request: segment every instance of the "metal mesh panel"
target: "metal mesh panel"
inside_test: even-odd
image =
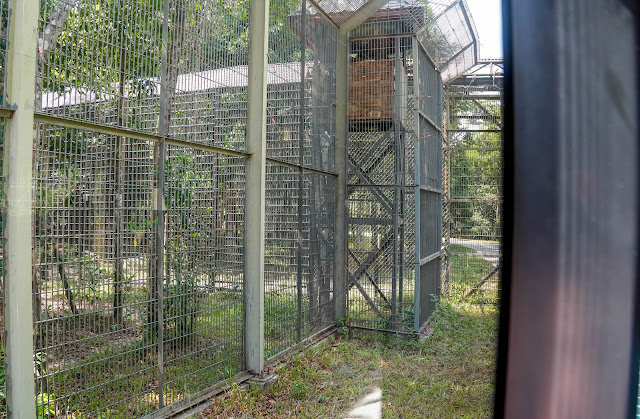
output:
[[[448,289],[450,298],[460,298],[479,303],[495,303],[498,297],[501,256],[502,155],[501,118],[502,95],[498,87],[476,88],[451,85],[448,89],[448,127],[445,172],[447,195],[443,208],[445,216],[443,233],[446,237],[447,257],[444,276],[444,287]]]
[[[293,345],[330,324],[332,303],[331,278],[333,270],[333,225],[329,217],[333,215],[332,198],[333,185],[326,175],[270,163],[267,168],[266,207],[265,298],[265,356],[268,358]],[[303,2],[281,1],[272,2],[271,31],[277,35],[271,39],[268,70],[267,123],[267,155],[271,158],[293,164],[329,171],[333,169],[334,116],[333,111],[335,96],[336,29],[312,7]],[[286,32],[277,24],[286,18],[289,28]]]
[[[40,124],[35,149],[34,170],[34,312],[36,379],[37,391],[48,396],[38,399],[39,409],[60,414],[75,412],[103,412],[114,410],[136,415],[148,412],[157,406],[158,352],[152,336],[155,325],[152,311],[156,300],[149,293],[150,283],[157,280],[151,274],[152,227],[148,222],[152,207],[152,172],[149,164],[152,145],[130,139]],[[126,162],[128,175],[117,180],[116,172],[126,156],[132,156]],[[116,205],[116,189],[122,190],[122,205]]]
[[[428,319],[431,314],[434,310],[437,302],[437,297],[440,293],[441,262],[440,259],[435,259],[420,266],[420,295],[421,307],[419,317],[419,324],[423,325]],[[437,279],[434,281],[429,279]]]
[[[414,134],[412,130],[414,114],[410,73],[410,63],[412,39],[408,36],[381,40],[360,38],[351,41],[352,60],[349,71],[349,122],[350,128],[348,148],[349,247],[348,260],[349,283],[348,288],[348,307],[352,326],[408,332],[413,329],[415,228],[413,193],[414,177],[413,172]]]
[[[357,10],[365,4],[366,0],[320,0],[316,2],[322,10],[323,9],[331,18],[334,22],[339,23],[343,22]]]
[[[167,151],[165,182],[166,204],[165,275],[163,299],[164,335],[164,393],[167,404],[178,401],[242,370],[243,306],[243,268],[244,160],[182,147],[170,147]]]
[[[269,358],[328,326],[333,321],[332,313],[333,241],[334,181],[330,176],[318,174],[301,174],[299,170],[273,164],[267,164],[265,270],[265,356]]]
[[[36,88],[36,109],[42,112],[87,121],[130,128],[145,131],[155,131],[156,124],[145,124],[145,121],[158,121],[158,103],[150,99],[158,93],[160,79],[162,32],[162,18],[163,10],[161,2],[139,2],[131,0],[103,0],[95,2],[78,2],[71,0],[61,0],[56,2],[43,2],[39,25]],[[132,100],[135,111],[124,112]]]
[[[42,416],[138,417],[179,402],[182,407],[215,384],[244,369],[244,298],[245,136],[247,122],[249,2],[180,0],[152,1],[125,0],[59,1],[42,0],[39,10],[35,107],[36,128],[33,143],[33,349],[36,387],[35,403]],[[268,151],[266,305],[267,357],[285,349],[333,324],[333,301],[335,180],[334,169],[335,93],[337,30],[325,16],[304,1],[275,0],[270,6],[267,81],[267,147]],[[8,21],[6,0],[0,0],[0,94],[4,96],[4,64]],[[327,2],[320,6],[339,10],[344,18],[363,3]]]
[[[302,14],[296,18],[291,16],[292,12],[302,7],[302,1],[295,1],[275,0],[270,6],[270,31],[276,36],[269,36],[269,52],[267,110],[267,155],[294,164],[299,163],[305,146],[303,136],[303,128],[301,116],[305,111],[308,100],[309,90],[305,79],[307,71],[306,58],[306,50],[303,58],[302,41],[294,34],[299,34],[304,40],[306,28],[306,19],[302,20]],[[290,15],[290,30],[280,24],[286,21]],[[305,77],[301,74],[304,69]]]
[[[441,167],[442,151],[441,153],[442,145],[441,134],[425,117],[419,116],[419,150],[421,163],[419,169],[419,184],[425,186],[436,189],[440,189],[442,182],[442,172]]]
[[[475,26],[467,7],[465,1],[455,1],[431,19],[417,34],[418,38],[426,48],[426,50],[436,65],[441,71],[442,81],[445,83],[457,77],[476,64],[477,58],[477,38]]]
[[[412,187],[396,188],[364,187],[350,186],[348,190],[349,194],[349,248],[348,269],[350,282],[348,288],[348,307],[352,325],[383,330],[409,331],[413,330],[414,314],[414,283],[415,249],[414,196]],[[381,193],[392,203],[397,195],[398,203],[396,209],[382,205],[380,201]]]
[[[190,397],[243,369],[243,312],[244,158],[198,149],[195,144],[243,150],[246,120],[248,3],[216,2],[202,3],[189,0],[171,0],[165,13],[162,2],[143,3],[121,0],[80,3],[67,1],[44,2],[40,19],[36,111],[41,113],[96,124],[94,131],[39,124],[34,165],[34,306],[36,369],[40,410],[64,414],[138,416]],[[106,125],[173,137],[195,146],[165,146],[150,142],[100,133]],[[157,191],[163,191],[164,217],[158,219]],[[161,49],[163,38],[167,44],[164,74]]]
[[[440,243],[441,134],[439,130],[441,117],[442,90],[439,72],[415,39],[407,36],[386,37],[352,38],[351,43],[349,124],[350,128],[348,158],[349,180],[349,307],[352,326],[405,332],[417,330],[433,308],[424,288],[438,290],[439,275],[421,279],[421,272],[429,273],[419,266],[439,259]],[[416,202],[416,193],[424,186],[428,190],[420,191]],[[420,311],[419,320],[413,313]],[[420,203],[420,212],[415,211]]]
[[[331,172],[334,166],[333,147],[335,88],[335,77],[337,30],[315,9],[307,4],[304,13],[301,9],[303,2],[277,1],[272,4],[271,24],[273,36],[270,37],[270,48],[268,72],[267,121],[267,153],[269,157],[288,162]],[[282,27],[282,21],[288,22],[288,27]]]
[[[421,211],[420,224],[420,228],[421,232],[420,237],[421,242],[420,247],[420,255],[421,259],[426,258],[431,255],[440,251],[441,247],[441,238],[439,232],[434,230],[437,226],[441,225],[441,211],[442,203],[441,198],[438,194],[422,190],[420,193],[420,207]]]
[[[411,34],[417,32],[436,17],[442,13],[448,6],[449,2],[417,0],[390,0],[382,8],[377,11],[365,22],[351,32],[351,37],[371,37],[383,35],[392,35]]]
[[[300,321],[298,304],[302,302],[302,288],[305,266],[308,270],[308,252],[305,246],[306,242],[301,236],[308,233],[308,225],[304,224],[304,211],[299,215],[298,208],[299,192],[305,193],[304,189],[300,192],[300,178],[298,170],[268,163],[266,185],[265,262],[265,350],[267,358],[298,342]]]
[[[439,128],[442,126],[442,96],[431,93],[440,91],[442,87],[442,83],[439,78],[439,74],[437,69],[428,57],[424,49],[418,47],[417,52],[417,59],[423,64],[420,68],[421,76],[417,78],[418,87],[421,93],[417,100],[418,106],[424,117],[428,118],[430,123]]]
[[[304,180],[309,186],[310,193],[309,204],[309,261],[310,269],[307,287],[307,297],[309,301],[309,309],[304,315],[303,321],[310,333],[333,324],[333,287],[335,247],[335,177],[318,173],[307,173]]]
[[[307,62],[306,85],[310,92],[306,93],[307,100],[304,125],[306,136],[304,159],[305,166],[332,172],[335,168],[334,150],[335,114],[336,88],[335,90],[337,30],[323,17],[318,14],[317,10],[309,6],[307,13],[308,19],[306,25]],[[311,73],[309,81],[309,70]]]

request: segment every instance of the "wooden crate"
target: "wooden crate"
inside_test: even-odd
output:
[[[354,62],[350,63],[349,86],[349,120],[361,120],[392,119],[394,110],[394,60],[390,59],[385,60],[365,61]]]

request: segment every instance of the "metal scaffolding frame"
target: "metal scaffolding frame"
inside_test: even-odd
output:
[[[414,333],[422,327],[431,315],[440,292],[441,263],[442,151],[442,84],[476,63],[477,36],[465,2],[457,1],[450,4],[415,2],[390,2],[351,31],[350,44],[349,89],[348,194],[349,210],[348,283],[347,287],[349,324],[354,328],[389,331],[400,333]]]

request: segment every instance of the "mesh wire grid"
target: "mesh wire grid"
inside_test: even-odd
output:
[[[152,271],[153,230],[148,221],[152,210],[153,171],[150,166],[152,145],[129,139],[47,125],[39,124],[34,163],[34,234],[33,238],[34,284],[33,306],[36,383],[38,394],[47,395],[37,399],[38,410],[67,416],[77,411],[105,412],[113,410],[133,415],[149,413],[158,402],[158,347],[156,343],[154,310],[157,301],[150,292],[157,280]],[[123,162],[129,167],[123,179],[115,173]],[[136,158],[124,160],[130,146]],[[122,196],[122,205],[115,205],[117,195]],[[112,396],[105,399],[102,395],[108,391]]]
[[[176,0],[97,0],[88,2],[42,0],[39,20],[35,112],[58,118],[62,125],[37,123],[34,145],[33,282],[34,353],[38,411],[60,416],[140,416],[184,399],[243,369],[243,321],[244,159],[201,148],[209,145],[236,151],[245,149],[249,7],[248,2]],[[360,61],[376,60],[381,67],[363,66],[365,78],[379,73],[379,86],[359,86],[361,97],[385,91],[389,77],[394,85],[382,106],[373,106],[380,115],[356,121],[350,140],[351,162],[350,210],[354,219],[350,233],[350,270],[359,279],[350,286],[350,294],[366,288],[379,313],[363,298],[349,303],[362,322],[377,328],[410,331],[414,316],[415,246],[415,198],[414,155],[431,152],[413,148],[423,129],[414,116],[423,99],[414,95],[414,38],[403,35],[390,44],[371,42],[360,48]],[[334,179],[331,175],[269,163],[267,183],[267,238],[265,298],[266,357],[273,355],[332,323],[332,308]],[[273,1],[269,22],[268,111],[268,157],[329,172],[333,170],[336,29],[313,7],[302,1]],[[345,20],[362,2],[319,2],[335,21]],[[412,12],[402,21],[416,29],[447,6],[434,3],[422,18]],[[182,146],[135,139],[135,131],[182,140]],[[95,124],[86,129],[63,127],[67,119]],[[105,133],[107,126],[131,130],[133,136]],[[375,253],[373,264],[362,271],[360,263]],[[6,19],[2,13],[0,37],[6,37]],[[392,19],[391,4],[382,13]],[[168,45],[163,59],[162,42]]]
[[[418,31],[417,36],[436,65],[441,71],[441,76],[444,83],[457,77],[476,64],[477,56],[477,31],[465,1],[455,1],[444,7],[440,8],[426,24]]]
[[[438,293],[439,266],[436,272],[427,272],[416,260],[416,229],[420,230],[422,243],[436,242],[437,249],[421,247],[419,258],[439,252],[440,231],[438,214],[440,210],[439,199],[420,206],[420,212],[416,214],[416,191],[421,184],[436,189],[440,188],[441,135],[438,127],[433,126],[428,113],[437,121],[441,116],[440,105],[442,92],[439,72],[412,36],[363,37],[351,40],[349,121],[350,133],[348,146],[349,194],[349,290],[348,301],[351,324],[360,327],[406,332],[415,330],[416,307],[420,307],[418,323],[422,324],[433,308],[430,295]],[[441,259],[437,257],[425,263],[439,265]],[[420,203],[428,192],[420,191]],[[416,160],[420,164],[417,175],[415,171]],[[426,286],[435,279],[435,286]],[[420,295],[415,295],[417,283]]]
[[[265,357],[269,358],[329,325],[332,321],[333,223],[333,181],[332,176],[274,164],[267,164],[266,196],[265,305]],[[280,45],[279,54],[272,53],[276,46],[270,47],[268,71],[270,75],[267,102],[267,155],[275,159],[326,171],[333,171],[333,152],[335,85],[335,61],[336,29],[312,7],[303,2],[277,1],[272,6],[275,20],[288,22],[292,31],[272,40]],[[284,64],[295,78],[278,71]],[[276,86],[277,81],[287,81]]]
[[[447,88],[448,100],[448,131],[444,172],[447,194],[443,207],[444,219],[444,234],[446,238],[447,257],[443,276],[450,298],[459,299],[480,303],[496,303],[498,298],[501,258],[502,159],[501,115],[502,97],[498,88],[479,88],[460,86],[451,86]]]
[[[184,399],[242,370],[243,318],[244,159],[197,148],[201,144],[243,151],[247,104],[248,4],[228,1],[203,3],[189,0],[152,1],[108,0],[81,3],[64,0],[42,3],[39,30],[36,112],[98,125],[95,131],[39,124],[34,163],[34,321],[37,373],[38,409],[55,415],[92,415],[139,416]],[[301,2],[273,2],[269,25],[270,32],[268,82],[268,157],[325,170],[333,170],[333,105],[335,98],[335,29],[311,7],[306,7],[307,21],[301,22]],[[296,170],[293,177],[279,193],[296,197],[288,210],[304,215],[304,291],[300,300],[305,313],[298,316],[305,337],[330,323],[332,305],[334,177]],[[100,126],[112,126],[175,138],[195,146],[165,145],[100,133]],[[288,235],[285,210],[276,217],[276,237]],[[163,191],[163,218],[157,218],[157,190]],[[289,321],[281,312],[267,318],[267,325]],[[297,337],[276,348],[266,348],[277,352],[301,340]],[[161,47],[163,38],[168,43],[164,71]],[[304,198],[300,202],[296,195],[302,185]],[[289,170],[274,164],[276,172]]]

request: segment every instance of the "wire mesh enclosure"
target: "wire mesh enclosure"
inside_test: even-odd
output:
[[[416,2],[390,2],[352,32],[350,37],[348,179],[349,219],[348,298],[350,320],[353,327],[408,333],[416,332],[431,315],[440,292],[441,262],[442,158],[442,82],[447,77],[440,72],[467,49],[474,46],[475,38],[473,24],[467,18],[455,20],[452,16],[467,16],[466,3],[458,1],[449,4]],[[468,35],[463,42],[457,38],[462,31]]]
[[[502,90],[499,86],[500,75],[485,86],[478,86],[486,79],[472,75],[454,81],[446,88],[447,96],[448,127],[444,151],[445,155],[444,166],[445,191],[443,234],[446,250],[445,254],[443,279],[449,298],[479,303],[497,303],[498,299],[500,272],[502,252],[501,248],[502,234],[501,225],[502,185]]]
[[[0,417],[13,405],[45,417],[115,417],[166,416],[199,401],[221,382],[263,371],[264,362],[335,327],[337,300],[348,299],[351,326],[413,334],[428,319],[440,287],[441,217],[442,70],[465,49],[465,42],[453,42],[459,30],[450,13],[467,13],[463,0],[448,4],[391,2],[351,33],[349,70],[338,66],[339,25],[358,15],[365,1],[272,0],[268,12],[258,3],[221,0],[0,0],[0,148],[2,159],[2,295],[0,365],[7,365],[8,389],[0,373]],[[337,214],[346,202],[337,202],[345,177],[349,181],[348,287],[342,288],[336,254],[346,231],[336,231]],[[336,141],[338,73],[349,90],[347,165],[337,165]],[[474,34],[468,19],[465,31]]]
[[[249,78],[249,2],[177,0],[151,1],[127,0],[42,0],[37,25],[36,66],[32,163],[31,302],[33,321],[33,346],[24,350],[33,353],[35,386],[33,402],[40,416],[73,417],[134,417],[173,411],[206,393],[207,389],[245,370],[245,215]],[[333,325],[333,301],[335,182],[334,164],[336,27],[311,5],[297,0],[271,1],[266,76],[266,213],[264,337],[266,359]],[[9,24],[7,2],[0,2],[0,31],[4,64]],[[0,413],[5,414],[4,392],[1,388]]]

